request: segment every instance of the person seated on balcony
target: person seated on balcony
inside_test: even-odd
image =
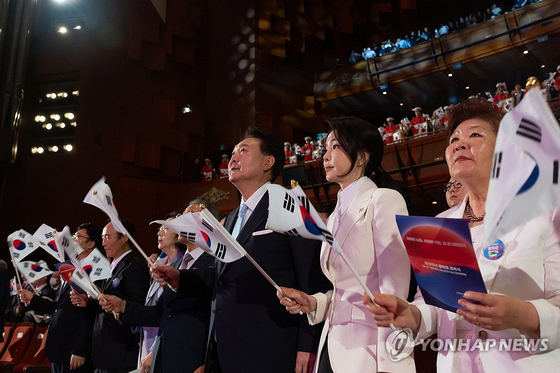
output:
[[[294,155],[298,156],[301,155],[302,155],[302,149],[299,145],[298,143],[294,143],[293,146]]]
[[[377,56],[376,55],[375,51],[370,48],[371,47],[367,47],[363,49],[363,51],[362,56],[364,60],[370,60]]]
[[[516,84],[514,90],[512,90],[511,95],[514,99],[514,104],[515,106],[519,104],[525,92],[525,89],[522,88],[520,84]]]
[[[491,8],[491,10],[493,17],[491,18],[493,18],[500,15],[502,13],[502,9],[495,4],[493,4]]]
[[[404,39],[398,38],[395,44],[398,50],[408,48],[410,45],[411,44]]]
[[[410,122],[410,126],[412,129],[412,133],[414,136],[419,134],[426,133],[427,129],[427,123],[426,125],[422,125],[423,122],[424,124],[427,120],[423,115],[422,108],[420,107],[416,107],[412,110],[414,111],[416,116]],[[424,130],[422,130],[422,127],[424,127]]]
[[[358,62],[362,59],[362,56],[358,53],[353,50],[352,49],[350,56],[348,60],[350,63],[354,64]]]
[[[285,160],[285,164],[289,164],[290,162],[290,157],[294,156],[295,155],[290,143],[289,142],[285,142],[284,144]]]
[[[395,123],[395,122],[394,118],[388,116],[387,121],[388,125],[387,126],[381,134],[385,144],[388,144],[393,142],[393,133],[395,133],[399,128]]]
[[[438,129],[442,129],[446,127],[447,126],[448,118],[449,115],[451,110],[450,106],[446,106],[448,105],[444,106],[444,110],[445,114],[439,119],[437,123]]]
[[[410,43],[410,46],[413,47],[417,45],[419,43],[418,38],[420,38],[420,31],[417,36],[415,33],[415,31],[411,31],[410,37],[407,39]]]
[[[530,4],[532,2],[529,0],[515,0],[514,3],[513,9],[519,9],[525,6]]]
[[[228,169],[229,159],[227,154],[224,154],[223,153],[221,162],[219,166],[219,176],[221,177],[225,177],[229,176]]]
[[[478,11],[475,17],[476,17],[476,19],[477,23],[481,23],[486,20],[485,19],[483,13],[480,11]]]
[[[453,22],[449,21],[447,25],[448,29],[448,33],[450,34],[454,32],[455,30],[456,32],[456,30],[455,26]]]
[[[203,182],[204,181],[208,181],[213,179],[215,173],[215,169],[213,167],[210,159],[206,158],[205,160],[205,164],[202,168],[200,173],[201,173]]]
[[[560,95],[560,65],[558,65],[557,68],[557,76],[554,82],[554,86],[553,87],[555,91],[555,97],[559,97]]]
[[[465,19],[462,17],[460,17],[459,20],[458,30],[464,30],[467,26]]]
[[[497,91],[493,99],[492,104],[496,107],[497,107],[499,111],[502,111],[502,108],[505,100],[511,97],[511,95],[506,91],[506,87],[505,83],[497,83],[496,87]]]
[[[312,139],[309,135],[304,138],[305,140],[305,144],[302,148],[301,150],[303,155],[304,155],[304,161],[309,161],[313,159],[313,153],[316,149],[314,143],[313,145]]]

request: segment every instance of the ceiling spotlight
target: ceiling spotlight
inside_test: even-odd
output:
[[[38,122],[45,122],[46,118],[44,117],[46,116],[38,115],[35,117],[35,121]]]
[[[68,31],[66,27],[59,27],[58,31],[56,32],[63,34],[67,33]]]
[[[400,106],[404,106],[404,102],[403,104],[401,101]]]
[[[72,95],[77,96],[79,95],[79,90],[75,90],[77,91],[72,91]]]
[[[529,51],[528,50],[524,50],[523,53],[524,55],[525,53],[525,55],[529,53]]]
[[[387,95],[387,91],[383,91],[382,93],[383,95]]]
[[[183,114],[187,114],[192,112],[191,106],[189,105],[186,106],[182,108],[182,112]]]
[[[50,118],[56,121],[60,120],[60,115],[58,114],[52,114],[51,113]]]
[[[78,25],[74,27],[75,30],[79,30],[82,28],[80,27],[82,26]]]
[[[56,93],[47,93],[46,96],[47,98],[56,99],[57,95],[56,97]]]
[[[64,144],[64,149],[69,152],[73,150],[73,146],[70,144],[66,144],[65,146]]]
[[[47,123],[42,126],[42,127],[47,130],[51,130],[52,129],[52,125],[51,123]]]
[[[63,122],[58,122],[60,123],[56,123],[56,127],[61,128],[61,129],[65,128],[65,123]]]
[[[32,147],[31,149],[31,153],[34,154],[36,154],[38,151],[37,147]]]
[[[70,124],[72,127],[76,127],[77,125],[78,124],[74,121],[75,122],[71,122]]]
[[[465,89],[467,89],[467,90],[471,88],[468,86],[466,86]]]
[[[69,112],[68,112],[64,114],[64,117],[70,120],[74,119],[74,117],[75,117],[73,113]]]
[[[37,149],[37,153],[39,154],[43,154],[44,150],[42,147],[38,147]]]
[[[69,95],[65,92],[59,92],[57,95],[57,96],[63,98],[65,98]]]
[[[58,152],[59,149],[58,146],[55,145],[55,146],[48,147],[48,150],[52,152]]]
[[[544,63],[542,66],[541,64],[541,68],[545,68],[545,67]]]
[[[448,73],[448,77],[452,77],[454,75],[452,73]]]
[[[438,204],[438,202],[436,201],[432,201],[433,206],[434,205]]]

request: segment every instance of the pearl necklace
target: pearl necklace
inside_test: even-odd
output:
[[[470,222],[478,222],[483,220],[485,215],[485,212],[482,216],[478,217],[473,217],[470,210],[470,203],[468,202],[466,206],[466,210],[465,211],[468,218]]]

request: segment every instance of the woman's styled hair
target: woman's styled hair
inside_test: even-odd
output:
[[[339,143],[348,155],[351,162],[351,167],[345,174],[339,176],[345,176],[353,170],[356,164],[359,154],[368,153],[369,158],[364,170],[364,175],[370,177],[378,186],[390,188],[397,190],[403,195],[403,191],[386,171],[382,167],[381,163],[384,155],[384,144],[378,129],[369,123],[361,119],[354,117],[339,117],[333,119],[328,122],[330,126],[330,132],[334,131],[337,139]]]
[[[504,115],[504,113],[497,110],[491,103],[484,99],[472,98],[462,102],[454,107],[449,116],[448,123],[448,138],[451,136],[459,125],[464,122],[471,119],[478,119],[486,122],[490,124],[494,133],[498,132],[499,125]]]

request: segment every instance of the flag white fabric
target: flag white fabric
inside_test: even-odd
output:
[[[10,279],[10,296],[16,295],[18,290],[17,281],[15,277],[14,277]]]
[[[77,286],[95,299],[99,299],[99,293],[94,285],[91,280],[83,269],[76,267],[70,277],[72,282]]]
[[[21,261],[27,256],[36,250],[42,248],[41,242],[34,237],[34,236],[22,229],[18,230],[19,231],[14,232],[8,236],[8,245],[11,252],[12,252],[13,258],[16,263]]]
[[[64,262],[64,251],[59,251],[56,242],[56,236],[58,232],[53,228],[43,223],[36,231],[33,235],[35,237],[42,243],[42,246],[45,250],[48,253],[60,262]]]
[[[81,268],[80,262],[78,256],[83,250],[79,244],[74,240],[71,234],[68,226],[65,226],[63,230],[56,238],[58,247],[59,248],[66,253],[66,255],[72,263],[75,268]]]
[[[47,267],[36,262],[28,261],[21,261],[16,263],[21,274],[23,274],[28,282],[32,282],[38,280],[47,276],[53,272]]]
[[[558,123],[538,89],[528,91],[521,103],[505,116],[501,123],[497,137],[486,205],[486,212],[484,228],[484,244],[488,245],[504,234],[540,215],[550,211],[560,204],[559,166],[560,154],[560,128]]]
[[[122,234],[126,234],[127,236],[132,237],[126,230],[119,219],[119,215],[115,206],[112,193],[110,187],[105,182],[105,177],[102,177],[99,181],[94,184],[84,199],[83,202],[90,204],[100,209],[106,213],[110,219],[116,231]]]
[[[308,239],[319,240],[328,242],[335,250],[339,250],[338,245],[333,245],[334,239],[315,209],[299,185],[289,190],[277,184],[269,184],[267,187],[269,195],[269,213],[266,228],[273,231],[301,237]]]
[[[167,226],[171,230],[215,257],[224,262],[229,263],[239,259],[245,255],[244,251],[239,250],[240,245],[238,243],[237,246],[228,239],[220,229],[201,217],[198,213],[186,213],[170,221],[159,220],[152,221],[150,224],[156,223]]]
[[[85,258],[80,261],[81,267],[93,282],[106,279],[111,277],[111,268],[109,260],[103,255],[99,249],[94,248],[90,254]]]

